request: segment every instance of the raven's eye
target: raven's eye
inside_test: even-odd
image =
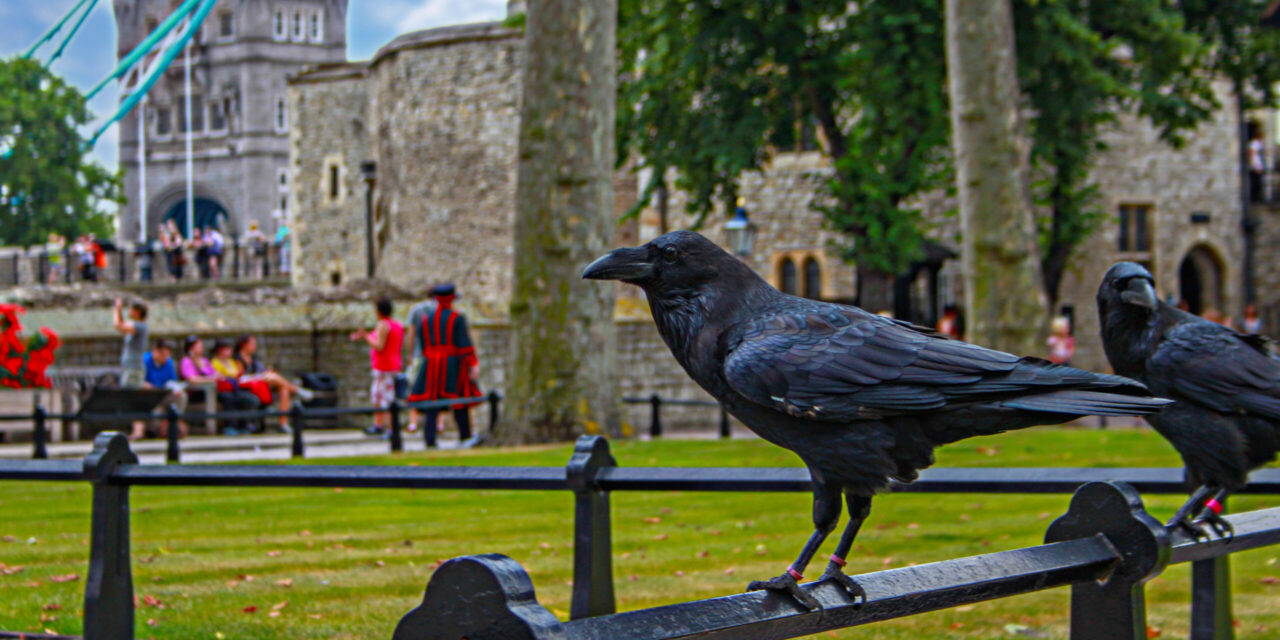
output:
[[[678,250],[673,246],[669,245],[663,249],[663,259],[668,262],[675,262],[678,257]]]

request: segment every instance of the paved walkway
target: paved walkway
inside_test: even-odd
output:
[[[182,462],[220,462],[289,459],[291,449],[291,435],[273,433],[260,435],[228,436],[190,436],[180,442]],[[367,436],[358,429],[308,430],[304,435],[307,458],[323,458],[389,454],[389,442],[383,438]],[[167,444],[165,440],[154,438],[130,443],[142,463],[163,463]],[[47,448],[50,459],[82,459],[92,448],[91,441],[48,443]],[[30,459],[33,446],[29,443],[0,445],[0,459]],[[404,434],[405,451],[424,451],[425,445],[422,433]],[[455,433],[446,432],[439,442],[440,449],[455,449],[460,447]]]

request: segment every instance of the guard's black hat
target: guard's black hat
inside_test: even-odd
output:
[[[430,290],[430,296],[434,297],[455,295],[456,291],[455,285],[451,283],[438,284]]]

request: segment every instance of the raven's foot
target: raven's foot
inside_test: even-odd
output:
[[[1173,519],[1166,525],[1166,529],[1171,533],[1177,530],[1181,530],[1196,540],[1208,540],[1210,536],[1209,530],[1200,522],[1194,522],[1188,517]]]
[[[763,581],[752,581],[748,587],[748,591],[765,590],[789,595],[810,611],[820,610],[821,606],[813,596],[800,588],[797,577],[799,574],[789,567],[786,573],[771,579]]]
[[[1202,528],[1206,526],[1214,531],[1219,538],[1229,540],[1233,538],[1234,534],[1234,527],[1218,513],[1211,510],[1206,510],[1193,524]]]
[[[848,594],[859,604],[864,604],[866,600],[866,595],[864,590],[859,584],[846,574],[842,570],[843,565],[832,560],[818,581],[819,582],[830,580],[843,587]]]

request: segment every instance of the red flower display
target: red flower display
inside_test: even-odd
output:
[[[23,307],[11,304],[0,304],[0,387],[11,388],[47,388],[52,385],[46,374],[46,370],[54,361],[54,352],[60,344],[58,334],[47,327],[41,327],[37,334],[25,338],[21,336],[22,326],[18,317],[26,311]]]

